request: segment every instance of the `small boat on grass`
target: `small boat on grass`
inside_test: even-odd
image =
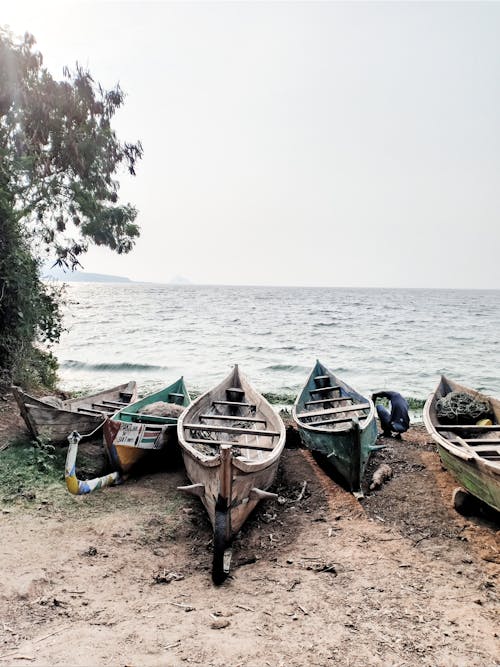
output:
[[[325,366],[317,361],[297,398],[293,408],[292,415],[298,426],[302,442],[309,449],[320,453],[325,456],[346,483],[351,492],[361,498],[361,482],[371,452],[380,448],[374,445],[377,438],[377,428],[374,405],[371,399],[364,397],[336,376]]]
[[[149,451],[162,449],[172,437],[176,437],[176,427],[179,416],[190,403],[190,397],[182,376],[176,382],[121,409],[106,420],[104,427],[104,441],[106,450],[113,468],[121,473],[128,473]]]
[[[455,489],[453,500],[456,510],[466,514],[472,507],[470,495],[484,502],[496,510],[500,512],[500,400],[490,397],[459,384],[442,375],[435,390],[429,397],[424,407],[423,418],[427,430],[437,445],[438,451],[443,464],[465,489]],[[469,416],[464,418],[466,412]]]
[[[135,381],[130,381],[102,392],[82,397],[66,400],[62,400],[53,396],[41,398],[36,398],[24,392],[18,387],[12,387],[13,394],[19,407],[22,416],[29,430],[34,438],[40,438],[58,444],[67,444],[68,435],[75,430],[83,435],[94,431],[102,425],[107,415],[112,414],[122,407],[127,406],[137,398],[137,386]]]
[[[186,471],[192,484],[179,489],[199,497],[206,509],[213,527],[213,557],[212,578],[215,584],[221,584],[229,573],[232,540],[259,501],[277,495],[266,491],[274,481],[285,442],[285,428],[282,420],[263,396],[254,389],[236,365],[231,372],[219,385],[197,398],[178,420],[178,440],[181,447]]]

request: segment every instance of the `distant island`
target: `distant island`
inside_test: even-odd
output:
[[[169,284],[176,285],[188,285],[192,284],[190,280],[187,278],[181,275],[174,275],[169,282]]]
[[[55,268],[45,269],[42,275],[42,279],[50,279],[65,282],[80,282],[121,283],[128,283],[133,282],[127,277],[103,274],[95,273],[89,273],[81,271],[64,271],[61,269]]]

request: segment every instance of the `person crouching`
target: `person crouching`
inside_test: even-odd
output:
[[[393,433],[396,438],[400,439],[402,434],[408,430],[410,425],[410,421],[408,409],[408,403],[400,393],[393,391],[382,391],[372,394],[372,400],[375,404],[378,398],[387,398],[390,402],[391,408],[390,413],[383,405],[379,404],[375,405],[383,432],[379,434],[388,437],[392,437]]]

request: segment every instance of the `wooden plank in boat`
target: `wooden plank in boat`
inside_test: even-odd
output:
[[[477,438],[475,439],[465,439],[465,442],[470,446],[486,444],[491,444],[495,445],[500,444],[500,439]],[[460,442],[454,439],[448,441],[454,444],[458,444]]]
[[[342,388],[339,386],[329,386],[331,387],[312,388],[308,391],[312,394],[313,393],[326,392],[335,390],[339,390]]]
[[[481,432],[494,431],[500,431],[500,424],[496,424],[492,425],[436,425],[435,427],[437,431],[459,431],[468,430]]]
[[[302,419],[308,417],[320,416],[332,414],[337,414],[339,413],[367,409],[371,408],[369,403],[361,403],[348,406],[342,406],[325,410],[313,411],[306,412],[298,414],[296,418]]]
[[[329,402],[337,402],[345,400],[353,402],[351,401],[355,400],[351,397],[347,396],[340,396],[342,397],[337,397],[320,399],[308,401],[304,403],[305,406],[319,404],[323,404]]]
[[[237,421],[242,421],[254,423],[258,422],[266,424],[268,420],[258,418],[246,417],[235,415],[236,416],[228,415],[206,414],[201,414],[199,418],[208,419],[215,419]]]
[[[110,406],[102,404],[103,403],[92,403],[92,408],[99,408],[106,412],[110,412]]]
[[[154,424],[163,424],[176,423],[178,418],[174,417],[168,417],[157,415],[151,415],[139,413],[123,411],[120,411],[120,416],[126,416],[131,418],[136,421],[143,423],[147,423],[149,421]]]
[[[80,414],[84,414],[82,413],[88,414],[92,416],[100,416],[102,415],[102,411],[94,410],[90,408],[82,407],[78,407],[76,411]]]
[[[256,408],[255,404],[251,404],[246,402],[230,401],[218,400],[214,400],[213,402],[212,400],[212,405],[219,405],[236,406],[241,407]]]
[[[309,423],[308,425],[313,426],[313,427],[331,424],[340,423],[352,422],[353,419],[356,418],[355,416],[351,417],[347,417],[334,419],[324,420]],[[367,418],[367,415],[356,417],[360,420],[360,422]]]
[[[500,446],[498,445],[488,445],[484,444],[486,445],[481,445],[473,448],[475,452],[479,453],[490,452],[488,451],[494,452],[498,454],[500,454]]]
[[[196,444],[205,444],[217,446],[224,445],[229,445],[243,449],[249,449],[263,451],[273,451],[274,447],[267,447],[250,444],[241,443],[228,441],[224,441],[205,439],[196,439],[186,438],[186,442]]]
[[[280,436],[280,432],[278,431],[259,430],[250,428],[221,426],[217,425],[210,425],[198,423],[184,423],[183,426],[188,429],[193,430],[209,431],[251,435],[260,436],[268,436],[272,437],[276,436]]]

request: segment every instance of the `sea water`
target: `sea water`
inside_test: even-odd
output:
[[[364,395],[383,389],[397,390],[407,397],[425,399],[443,373],[464,384],[493,395],[500,395],[500,291],[405,289],[360,289],[279,287],[201,286],[130,283],[84,283],[67,285],[64,324],[67,330],[54,351],[59,360],[61,386],[68,390],[98,390],[133,379],[137,381],[142,394],[170,383],[183,375],[189,389],[202,392],[222,380],[236,363],[256,388],[281,404],[292,402],[317,359]]]

